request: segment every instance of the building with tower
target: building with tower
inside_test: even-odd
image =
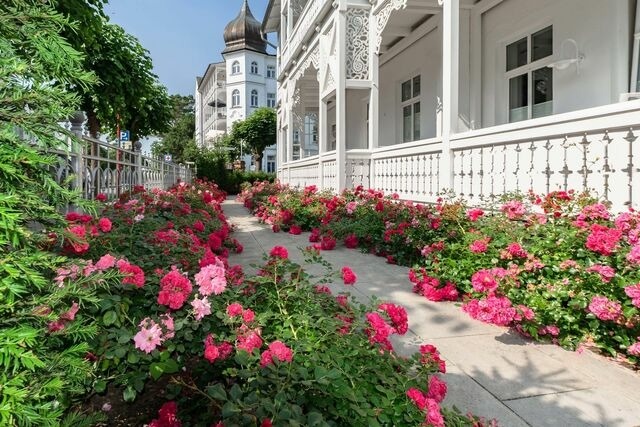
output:
[[[276,56],[267,52],[267,42],[261,30],[261,24],[252,14],[247,0],[245,0],[237,17],[227,24],[224,31],[225,48],[222,53],[224,62],[210,64],[202,77],[197,77],[195,94],[196,134],[196,141],[199,147],[213,146],[218,137],[231,131],[233,124],[250,116],[253,111],[261,107],[276,108]],[[276,146],[266,148],[263,158],[262,170],[272,172],[276,171]],[[243,158],[248,169],[251,164],[251,157],[243,154]]]

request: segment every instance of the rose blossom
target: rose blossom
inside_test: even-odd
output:
[[[287,259],[288,257],[288,252],[286,248],[281,246],[276,246],[274,247],[273,247],[270,253],[270,256],[273,257],[283,259]]]
[[[211,307],[210,303],[206,297],[199,299],[197,295],[196,295],[191,303],[192,308],[193,307],[195,315],[195,320],[199,321],[206,316],[211,314]]]
[[[595,315],[598,319],[608,321],[606,320],[614,321],[620,317],[621,311],[621,305],[614,301],[609,300],[607,297],[601,296],[593,296],[588,307],[589,311]]]
[[[194,278],[196,283],[199,287],[199,291],[202,295],[207,296],[212,294],[219,295],[226,289],[227,281],[226,281],[224,264],[219,260],[217,258],[215,264],[210,264],[201,268],[200,272],[196,274]]]
[[[146,317],[139,325],[141,329],[139,331],[134,337],[135,347],[144,352],[150,353],[158,346],[162,343],[162,331],[159,325],[154,321]]]
[[[342,278],[344,282],[345,285],[352,285],[356,283],[357,279],[357,275],[352,271],[350,267],[346,266],[342,268],[341,272]]]

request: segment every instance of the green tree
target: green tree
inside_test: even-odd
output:
[[[253,156],[257,171],[261,171],[262,160],[264,151],[267,147],[276,143],[277,123],[277,118],[275,110],[267,107],[263,107],[256,110],[245,120],[234,123],[230,137],[234,144],[238,145],[243,143],[245,148],[249,150]]]
[[[192,96],[170,95],[172,116],[168,131],[160,135],[161,140],[153,144],[152,151],[155,155],[171,154],[175,163],[183,163],[187,161],[193,161],[197,152],[197,148],[195,142],[195,124],[194,101]]]
[[[97,303],[92,287],[76,284],[60,287],[52,280],[55,271],[65,260],[45,250],[52,236],[64,234],[64,221],[59,213],[66,204],[84,205],[78,196],[54,182],[50,171],[58,162],[57,156],[47,156],[44,150],[49,147],[58,147],[61,142],[57,135],[65,133],[58,123],[70,117],[79,107],[79,96],[66,90],[72,85],[88,92],[96,78],[82,68],[84,58],[59,34],[74,27],[45,0],[3,0],[0,4],[0,298],[0,425],[85,425],[75,416],[64,421],[63,414],[73,398],[85,394],[85,385],[94,370],[85,357],[89,348],[85,340],[97,332],[93,320],[81,313],[62,331],[51,333],[46,326],[77,302],[80,307]]]

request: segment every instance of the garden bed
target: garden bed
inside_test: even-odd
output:
[[[395,196],[360,188],[337,195],[318,192],[314,186],[299,190],[264,182],[245,188],[240,200],[274,230],[298,234],[302,231],[311,231],[310,244],[320,250],[331,250],[341,241],[345,246],[385,257],[387,262],[411,266],[407,284],[417,293],[432,301],[459,301],[470,316],[481,321],[515,328],[520,334],[537,340],[550,341],[571,349],[595,348],[627,365],[637,368],[640,362],[640,215],[633,210],[615,215],[603,204],[585,194],[569,192],[553,192],[547,195],[511,195],[482,208],[466,206],[462,200],[442,199],[436,205],[424,205],[401,201]]]

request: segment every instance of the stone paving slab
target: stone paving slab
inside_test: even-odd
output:
[[[640,427],[640,375],[590,352],[579,354],[549,344],[533,343],[506,329],[470,319],[455,303],[435,303],[413,294],[407,268],[384,263],[384,259],[339,246],[334,251],[322,251],[323,258],[331,263],[336,272],[344,265],[350,266],[359,277],[355,286],[345,287],[337,277],[328,285],[334,293],[348,291],[359,301],[368,302],[372,297],[404,305],[409,317],[409,334],[392,339],[399,354],[412,354],[423,343],[431,343],[437,346],[447,363],[446,380],[450,388],[445,404],[457,406],[463,412],[470,411],[477,415],[497,419],[501,426],[595,426]],[[308,232],[296,237],[286,233],[273,233],[268,226],[259,223],[237,202],[229,199],[223,206],[229,221],[237,226],[234,236],[246,247],[243,254],[230,256],[230,262],[243,264],[246,272],[251,272],[248,263],[261,264],[264,255],[275,245],[285,246],[294,262],[302,263],[304,257],[298,248],[308,247]],[[325,270],[320,266],[305,265],[305,270],[310,273],[322,275]]]

